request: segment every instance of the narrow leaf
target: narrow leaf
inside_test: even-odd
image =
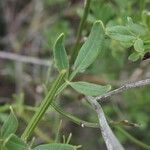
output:
[[[90,66],[96,58],[101,50],[102,50],[102,46],[104,38],[104,33],[103,26],[101,21],[96,21],[98,22],[95,22],[93,26],[90,34],[88,38],[81,48],[76,59],[74,64],[74,68],[75,72],[83,72],[86,68]]]
[[[8,139],[4,145],[8,150],[29,150],[29,149],[28,145],[23,142],[20,138],[13,134],[14,135],[11,135],[9,139]]]
[[[69,85],[74,89],[79,92],[89,96],[96,96],[104,94],[108,92],[111,88],[111,86],[109,85],[104,86],[91,83],[83,82],[70,82]]]
[[[76,150],[76,146],[74,146],[67,144],[56,143],[52,144],[46,144],[35,147],[33,150]]]
[[[127,27],[119,25],[115,26],[109,27],[106,28],[106,34],[112,38],[113,39],[117,40],[121,42],[132,43],[136,38],[133,33],[129,31]]]
[[[107,121],[104,113],[102,108],[99,103],[95,100],[91,98],[88,98],[89,103],[90,102],[97,113],[99,121],[100,127],[102,134],[104,140],[108,150],[124,150],[124,149],[114,134],[109,126],[109,125]]]
[[[4,123],[1,129],[1,137],[6,138],[11,134],[15,133],[17,129],[18,125],[18,122],[16,117],[12,109],[11,108],[11,113],[10,114]]]
[[[134,49],[138,52],[143,52],[144,51],[144,47],[143,40],[139,39],[137,39],[134,44]]]
[[[55,43],[54,48],[54,58],[56,66],[58,69],[60,71],[64,69],[68,69],[69,68],[69,64],[66,52],[64,45],[64,34],[62,33],[58,38]]]

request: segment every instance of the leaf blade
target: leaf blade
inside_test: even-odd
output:
[[[72,88],[81,93],[89,96],[96,96],[104,94],[110,90],[111,88],[111,86],[109,85],[104,86],[96,84],[85,82],[69,82],[69,84]]]
[[[132,32],[131,33],[129,29],[128,31],[128,28],[124,26],[118,25],[114,26],[108,27],[106,29],[106,34],[113,39],[116,40],[123,42],[131,43],[134,42],[134,41],[136,38]]]
[[[11,108],[11,112],[7,119],[2,126],[1,131],[1,136],[4,138],[6,138],[11,134],[16,132],[18,125],[18,121],[12,109]]]
[[[28,145],[23,142],[20,138],[13,134],[9,137],[9,138],[4,145],[8,150],[11,150],[9,149],[14,150],[29,150],[29,149]]]
[[[55,63],[57,68],[58,68],[59,72],[60,71],[64,69],[68,69],[69,67],[69,62],[68,60],[66,51],[64,45],[64,35],[63,33],[61,34],[60,35],[57,39],[54,45],[54,51],[53,49]]]
[[[102,48],[102,44],[104,39],[104,33],[103,26],[101,21],[96,21],[93,25],[91,32],[88,38],[84,44],[82,46],[75,61],[74,66],[75,67],[73,67],[76,72],[81,72],[85,70],[85,69],[91,65],[98,55]]]
[[[70,145],[68,144],[54,143],[52,144],[45,144],[38,146],[32,149],[35,150],[76,150],[75,146]]]
[[[134,52],[127,58],[132,61],[137,61],[140,57],[139,53],[138,52]]]
[[[134,44],[134,47],[135,51],[139,52],[143,52],[144,50],[144,45],[143,40],[139,39],[137,39]]]

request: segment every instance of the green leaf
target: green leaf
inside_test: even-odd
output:
[[[112,39],[117,40],[121,42],[131,43],[137,38],[131,33],[133,32],[130,32],[127,28],[127,27],[119,25],[115,26],[109,27],[106,28],[106,34],[112,38]]]
[[[63,33],[61,34],[60,35],[57,39],[54,46],[54,57],[55,63],[59,71],[64,70],[62,69],[67,69],[69,68],[69,64],[66,52],[64,45],[64,35]]]
[[[106,119],[105,115],[101,106],[96,100],[92,99],[90,101],[88,98],[88,101],[92,104],[93,108],[97,108],[95,110],[97,113],[99,121],[99,123],[102,135],[108,150],[124,150],[123,146],[120,143],[114,134],[109,125]]]
[[[104,86],[91,83],[83,82],[69,82],[69,85],[74,89],[79,92],[89,96],[95,96],[102,95],[108,92],[111,88],[111,86],[109,85]]]
[[[4,147],[5,147],[9,150],[29,150],[29,149],[28,145],[23,142],[20,138],[13,134],[11,135],[10,136],[7,140],[6,138],[6,142],[5,140],[4,144],[5,142]]]
[[[84,44],[82,46],[79,52],[74,64],[74,68],[75,72],[82,72],[88,67],[91,65],[98,55],[99,53],[102,49],[103,42],[104,38],[104,34],[103,25],[101,21],[96,21],[93,26],[90,34],[88,38]]]
[[[129,30],[134,34],[136,34],[136,36],[143,35],[147,32],[146,31],[145,29],[142,25],[134,23],[133,24],[132,18],[128,17],[127,20],[128,20],[127,27],[128,31]]]
[[[150,44],[146,44],[145,46],[144,44],[144,48],[145,52],[150,52]]]
[[[134,49],[138,52],[143,52],[144,50],[144,45],[142,40],[141,39],[137,39],[134,44]]]
[[[52,144],[46,144],[38,146],[32,149],[35,150],[76,150],[76,146],[74,146],[67,144],[56,143]]]
[[[5,122],[9,115],[10,114],[2,113],[1,111],[0,116],[0,122],[3,122],[1,123]]]
[[[6,138],[11,134],[16,132],[18,126],[18,122],[16,117],[12,109],[11,108],[11,113],[10,114],[4,123],[1,129],[1,137]]]
[[[136,61],[140,58],[140,54],[136,52],[133,52],[128,58],[129,60]]]
[[[149,11],[144,10],[142,14],[142,21],[144,24],[145,25],[150,29],[150,18]]]

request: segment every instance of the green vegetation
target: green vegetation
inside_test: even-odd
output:
[[[115,0],[111,1],[99,0],[86,0],[83,8],[83,2],[70,0],[69,5],[67,0],[53,0],[37,1],[29,0],[31,1],[20,2],[17,8],[16,5],[8,6],[9,11],[5,10],[7,3],[3,1],[1,9],[3,14],[0,18],[4,19],[7,26],[13,22],[12,27],[6,27],[0,22],[3,30],[7,30],[8,34],[0,32],[2,39],[0,43],[0,48],[4,49],[0,54],[0,58],[5,58],[10,60],[6,62],[4,70],[2,66],[2,72],[0,76],[2,83],[1,89],[4,89],[5,97],[0,91],[0,100],[10,96],[13,101],[0,103],[0,150],[49,150],[104,149],[113,150],[134,149],[141,150],[150,149],[150,135],[148,131],[150,130],[149,108],[150,102],[150,63],[149,59],[150,53],[150,0]],[[13,21],[9,17],[11,10],[17,17]],[[37,57],[22,57],[21,53]],[[16,92],[12,89],[11,84],[16,85]],[[9,48],[13,49],[9,53],[4,51]],[[8,40],[6,45],[5,41],[6,35]],[[11,3],[16,4],[18,0]],[[17,11],[12,11],[12,7]],[[43,59],[37,58],[39,55]],[[77,23],[78,24],[74,24],[74,19]],[[27,64],[33,64],[33,67]],[[13,66],[11,61],[14,61]],[[76,18],[80,21],[75,20]]]

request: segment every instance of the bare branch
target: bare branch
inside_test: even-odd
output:
[[[52,62],[48,61],[50,60],[45,60],[29,56],[25,56],[12,53],[8,52],[4,52],[0,51],[0,58],[5,59],[7,59],[21,62],[26,63],[34,64],[39,65],[47,66],[51,66]]]
[[[105,115],[101,106],[93,97],[87,96],[89,97],[86,97],[89,103],[92,105],[98,116],[99,122],[100,127],[103,138],[105,142],[106,146],[108,150],[124,150],[124,149],[114,134],[109,126],[109,125],[105,117]]]
[[[145,79],[143,80],[131,83],[128,83],[124,85],[119,88],[109,92],[105,94],[94,98],[95,100],[99,101],[103,101],[108,99],[113,96],[123,92],[129,89],[134,88],[141,87],[146,85],[150,85],[150,79]]]

